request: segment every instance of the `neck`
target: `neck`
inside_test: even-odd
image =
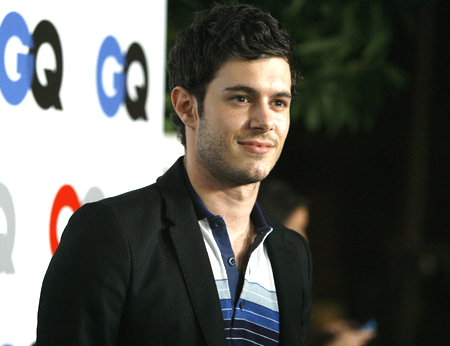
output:
[[[208,171],[197,165],[193,165],[185,158],[184,163],[190,181],[194,189],[208,210],[215,215],[222,215],[227,225],[228,230],[233,232],[236,227],[239,230],[248,229],[250,224],[250,214],[256,201],[259,187],[259,183],[244,185],[234,185],[215,179]]]
[[[246,255],[253,241],[255,234],[255,228],[250,218],[250,215],[256,201],[259,187],[259,183],[238,186],[225,183],[217,180],[203,168],[193,164],[185,157],[184,163],[190,181],[194,189],[201,199],[207,209],[215,215],[221,215],[226,223],[227,229],[231,244],[240,268],[244,265]]]

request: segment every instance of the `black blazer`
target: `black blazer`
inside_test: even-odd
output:
[[[112,345],[136,346],[141,345],[203,345],[226,346],[226,341],[222,313],[213,274],[183,173],[183,162],[181,157],[155,184],[115,197],[84,205],[73,214],[61,238],[60,244],[51,260],[43,282],[39,306],[37,333],[37,346]],[[268,221],[274,230],[265,241],[272,265],[279,303],[280,319],[280,345],[306,345],[306,336],[310,321],[312,264],[309,248],[304,238],[278,224]]]

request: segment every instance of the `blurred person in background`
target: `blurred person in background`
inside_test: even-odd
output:
[[[365,326],[359,326],[347,318],[347,314],[342,305],[337,302],[329,301],[314,301],[313,304],[310,336],[308,346],[361,346],[366,345],[376,336],[376,323],[370,320]],[[307,228],[309,221],[310,214],[309,201],[304,197],[295,192],[295,188],[286,182],[282,180],[269,177],[261,182],[260,188],[258,196],[258,200],[263,210],[267,210],[268,215],[288,228],[300,234],[307,240]]]
[[[286,227],[297,232],[307,239],[307,235],[306,231],[309,221],[309,207],[308,200],[296,193],[294,189],[287,183],[278,179],[266,178],[261,184],[258,196],[258,200],[263,208],[268,211],[268,213],[272,218],[281,223]]]

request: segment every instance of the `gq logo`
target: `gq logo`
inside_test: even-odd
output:
[[[133,120],[142,119],[146,120],[147,116],[145,110],[148,88],[148,70],[145,55],[141,47],[138,43],[132,43],[125,56],[122,54],[120,47],[116,39],[112,36],[108,36],[102,43],[98,57],[96,78],[98,95],[101,106],[105,114],[109,117],[115,116],[121,104],[125,101],[126,107],[130,116]],[[129,73],[130,67],[134,63],[139,64],[143,72],[143,84],[135,86],[136,95],[133,99],[130,95],[127,87],[130,82],[127,77]],[[113,91],[108,94],[104,89],[108,86],[103,84],[103,80],[105,69],[105,64],[109,59],[113,59],[120,67],[119,71],[112,72],[112,79],[111,77]]]
[[[17,105],[21,103],[31,87],[35,99],[39,106],[44,109],[49,109],[52,105],[55,109],[62,110],[59,92],[61,86],[63,66],[61,44],[57,31],[51,22],[44,20],[39,23],[31,35],[24,19],[19,13],[10,12],[3,20],[0,26],[0,89],[6,101],[12,105]],[[56,62],[56,70],[45,69],[46,82],[45,85],[41,84],[37,75],[36,70],[37,53],[40,47],[47,43],[52,47]],[[20,41],[25,52],[14,51],[14,39]],[[8,58],[13,66],[7,71],[6,63]],[[14,60],[14,53],[16,56]]]
[[[56,196],[54,201],[51,213],[50,224],[50,242],[52,254],[55,252],[59,244],[58,234],[57,229],[58,218],[61,212],[64,207],[68,207],[74,212],[83,204],[85,203],[97,201],[104,198],[103,192],[97,187],[92,187],[88,192],[85,197],[83,202],[80,201],[78,197],[76,192],[72,186],[68,185],[63,185],[65,186],[61,187]]]

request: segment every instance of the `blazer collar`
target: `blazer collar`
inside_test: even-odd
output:
[[[180,157],[174,165],[161,177],[157,181],[157,185],[165,201],[167,210],[166,215],[172,224],[170,231],[178,257],[181,269],[193,307],[208,345],[221,346],[227,345],[222,312],[213,274],[204,242],[198,223],[194,208],[187,187],[183,171],[183,157]]]

